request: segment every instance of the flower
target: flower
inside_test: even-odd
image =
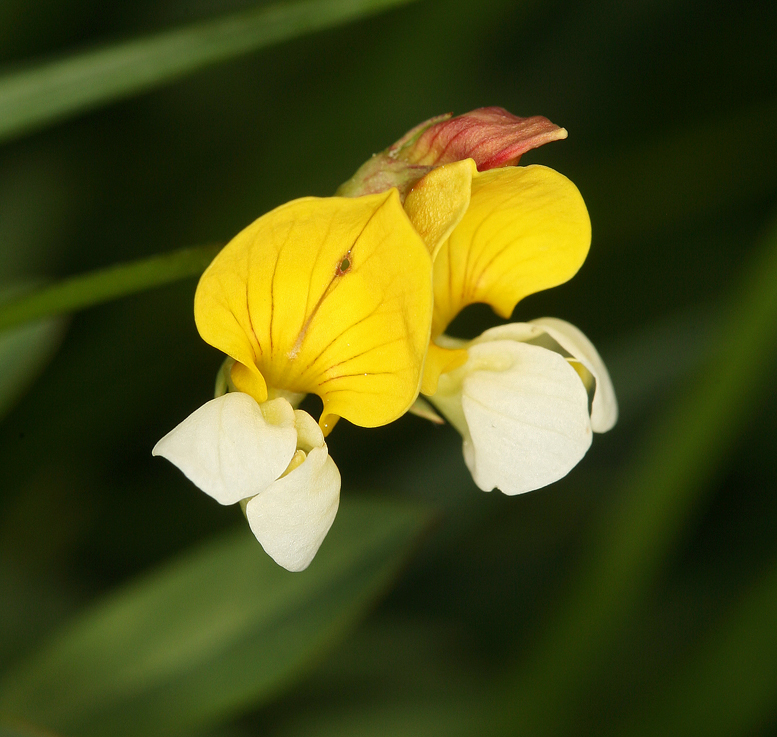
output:
[[[617,406],[610,378],[594,347],[574,325],[551,318],[492,329],[470,343],[450,339],[444,332],[461,310],[472,303],[488,303],[502,318],[509,318],[518,302],[527,295],[564,283],[576,273],[587,256],[591,238],[590,219],[579,191],[566,177],[544,166],[516,167],[522,153],[551,141],[566,138],[567,132],[542,117],[519,118],[500,108],[482,108],[455,118],[442,116],[418,125],[385,151],[372,157],[340,190],[352,196],[392,186],[400,189],[405,210],[433,256],[434,314],[421,391],[462,432],[464,456],[478,486],[514,494],[535,489],[561,478],[580,460],[590,446],[592,433],[609,430],[617,416]],[[436,418],[428,404],[419,399],[412,411],[425,417]]]
[[[579,192],[567,178],[543,166],[516,167],[523,152],[566,136],[566,131],[542,117],[519,118],[500,108],[483,108],[458,117],[440,116],[417,126],[387,150],[371,158],[332,198],[301,198],[275,209],[240,232],[217,256],[200,279],[195,296],[195,322],[202,338],[227,355],[217,382],[217,394],[158,442],[153,451],[177,465],[195,484],[221,504],[241,503],[252,531],[269,555],[288,570],[301,571],[309,565],[334,521],[339,502],[340,476],[324,440],[341,417],[366,428],[387,424],[410,410],[436,421],[439,416],[417,396],[422,391],[462,434],[464,457],[479,488],[515,494],[541,487],[565,475],[587,452],[593,431],[602,432],[614,425],[618,410],[608,373],[592,344],[571,324],[550,318],[493,328],[469,343],[448,337],[444,332],[462,308],[483,301],[507,319],[521,298],[567,281],[581,267],[590,246],[590,219]],[[318,421],[295,407],[307,393],[316,393],[324,404]]]
[[[429,252],[402,209],[396,190],[357,198],[304,198],[285,204],[251,224],[222,249],[200,279],[195,296],[195,322],[202,338],[235,360],[230,376],[237,390],[251,395],[261,404],[277,389],[298,394],[315,393],[324,401],[320,424],[326,435],[341,416],[364,428],[384,425],[400,417],[415,400],[429,335],[431,311],[431,263]]]
[[[450,340],[443,332],[463,308],[478,301],[489,304],[499,315],[507,319],[524,296],[564,283],[578,271],[588,252],[591,234],[588,212],[577,188],[561,174],[542,166],[510,167],[480,172],[471,159],[436,168],[417,183],[406,196],[405,209],[434,254],[434,311],[430,346],[425,366],[422,391],[462,434],[464,457],[477,485],[484,490],[498,488],[510,495],[537,489],[565,476],[590,447],[592,431],[606,432],[617,418],[617,406],[610,378],[594,347],[577,328],[563,321],[547,318],[526,324],[518,323],[489,330],[472,342]]]
[[[323,439],[341,417],[364,427],[383,425],[404,414],[418,395],[423,362],[429,341],[432,309],[431,254],[404,212],[396,189],[381,193],[357,198],[303,198],[286,204],[256,220],[226,245],[202,275],[195,296],[195,322],[202,338],[228,356],[219,385],[230,392],[203,405],[157,444],[153,452],[173,462],[200,488],[222,504],[242,503],[252,530],[269,555],[289,570],[303,570],[311,561],[332,524],[339,503],[340,477]],[[308,393],[316,393],[324,404],[319,422],[293,407]]]

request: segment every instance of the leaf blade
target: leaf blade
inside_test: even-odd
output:
[[[65,328],[64,320],[53,318],[30,321],[5,332],[0,332],[0,420],[4,417],[16,401],[34,381],[59,347]],[[18,284],[16,287],[0,289],[0,312],[12,300],[17,293],[25,290]]]
[[[152,89],[213,64],[286,40],[351,21],[411,1],[407,0],[301,0],[238,13],[75,55],[8,75],[0,79],[0,142],[107,103]]]
[[[31,320],[65,314],[114,299],[201,274],[219,250],[220,246],[207,245],[183,249],[130,262],[118,264],[81,275],[75,276],[7,300],[0,305],[0,331],[20,325]]]
[[[352,500],[343,506],[330,538],[306,574],[290,574],[276,566],[261,550],[246,527],[213,541],[100,602],[4,679],[0,700],[0,711],[19,717],[34,717],[36,722],[67,733],[131,735],[184,734],[216,723],[248,706],[272,697],[297,677],[300,671],[358,618],[398,571],[430,518],[427,511],[414,506]]]

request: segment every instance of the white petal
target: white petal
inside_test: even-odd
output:
[[[521,342],[525,342],[539,338],[546,332],[543,329],[530,323],[509,323],[488,329],[470,343],[474,345],[487,342],[491,342],[499,340],[511,340]]]
[[[531,321],[532,324],[541,326],[562,348],[581,361],[596,379],[596,388],[592,404],[591,419],[592,429],[599,433],[605,432],[612,428],[617,421],[618,409],[614,388],[611,379],[602,359],[589,339],[575,326],[565,321],[555,318],[542,318]]]
[[[326,445],[322,443],[322,447],[316,447],[311,450],[302,464],[248,502],[245,512],[252,531],[265,550],[278,564],[291,571],[301,571],[308,567],[333,523],[339,505],[340,473],[328,453]]]
[[[308,453],[315,448],[327,448],[322,430],[319,425],[310,414],[302,410],[295,410],[294,415],[295,423],[295,427],[297,434],[297,447]]]
[[[464,457],[476,483],[483,491],[498,488],[506,494],[513,495],[543,487],[565,476],[586,453],[592,438],[586,390],[576,372],[561,355],[540,347],[510,340],[472,344],[468,364],[458,370],[466,374],[462,384],[461,405],[468,429],[464,436]],[[478,368],[467,373],[467,365]]]
[[[152,453],[166,458],[178,467],[191,481],[221,504],[232,504],[257,494],[269,486],[284,472],[296,450],[297,436],[294,419],[294,410],[286,399],[276,399],[259,405],[249,394],[229,393],[205,403],[157,443]]]

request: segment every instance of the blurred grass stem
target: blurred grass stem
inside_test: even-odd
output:
[[[588,554],[579,567],[579,573],[528,660],[515,665],[492,704],[510,704],[509,711],[501,710],[495,732],[547,735],[573,734],[573,721],[585,696],[584,690],[593,681],[632,612],[641,603],[676,546],[751,414],[756,411],[761,391],[774,369],[777,339],[777,221],[773,222],[731,295],[725,320],[706,363],[686,392],[678,396],[649,432],[596,526]]]
[[[385,9],[410,2],[410,0],[301,0],[246,11],[59,59],[0,78],[0,142],[40,128],[83,111],[160,86],[210,65],[277,43],[373,14]]]
[[[0,303],[0,331],[35,319],[69,313],[114,299],[201,274],[219,250],[222,245],[208,245],[181,249],[168,254],[159,255],[133,262],[116,265],[71,278]]]

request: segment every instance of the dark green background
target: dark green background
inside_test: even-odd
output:
[[[570,137],[523,158],[555,167],[576,182],[589,207],[594,233],[590,257],[571,283],[521,302],[514,318],[560,316],[586,331],[610,368],[621,403],[621,420],[572,473],[553,487],[517,498],[477,491],[463,464],[458,435],[410,416],[374,432],[339,424],[328,444],[343,477],[342,499],[367,492],[434,502],[440,521],[384,601],[287,694],[231,726],[228,734],[425,734],[448,707],[485,692],[532,649],[584,557],[599,516],[624,488],[650,423],[683,398],[720,339],[720,327],[736,298],[731,290],[755,252],[777,205],[777,5],[645,0],[626,2],[420,1],[383,15],[263,50],[5,144],[0,149],[0,282],[61,277],[189,245],[225,240],[267,210],[297,196],[331,194],[365,159],[429,116],[498,104],[519,115],[544,115],[568,129]],[[196,335],[192,317],[193,279],[76,314],[52,363],[0,424],[1,663],[12,664],[87,602],[192,544],[241,521],[238,508],[220,508],[149,450],[158,439],[210,396],[220,357]],[[716,725],[681,721],[686,704],[704,703],[705,675],[690,680],[700,691],[677,694],[685,664],[703,660],[707,641],[725,630],[740,598],[776,564],[775,384],[759,384],[757,400],[725,449],[712,452],[702,494],[632,614],[616,625],[584,678],[536,703],[549,734],[639,734],[638,724],[672,700],[661,734],[711,734]],[[4,0],[0,12],[0,72],[22,63],[167,28],[256,3],[202,1],[106,3]],[[765,687],[776,699],[730,733],[762,737],[777,731],[777,622],[766,621],[748,645],[765,657],[731,665],[730,684],[714,684],[708,694],[727,693],[733,711],[752,689]],[[477,307],[455,327],[469,337],[496,320]],[[496,694],[494,710],[507,712],[505,733],[520,729],[509,696]],[[763,345],[764,361],[776,351],[771,339]],[[368,731],[364,714],[385,731]]]

